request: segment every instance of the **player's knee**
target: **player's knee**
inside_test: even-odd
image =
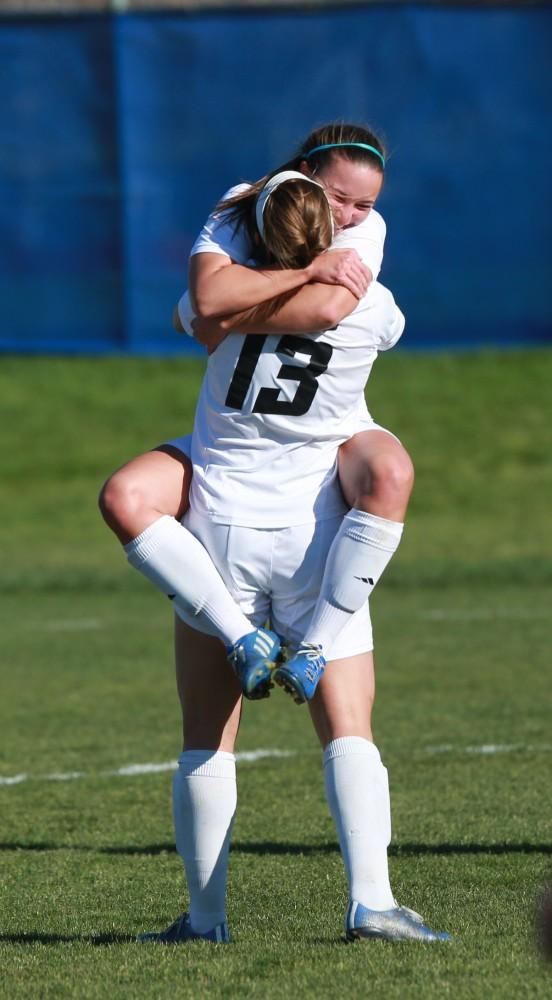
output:
[[[396,504],[407,506],[414,484],[414,467],[411,459],[406,450],[400,449],[380,456],[371,464],[369,490],[365,490],[365,499],[377,497],[380,503],[388,503],[395,508]]]
[[[102,488],[98,501],[100,511],[106,523],[114,529],[121,528],[134,521],[138,511],[144,506],[143,488],[131,477],[116,473],[107,480]]]
[[[383,484],[393,495],[400,496],[408,499],[412,491],[414,483],[414,467],[411,459],[405,449],[391,455],[388,462],[383,464],[382,476]]]

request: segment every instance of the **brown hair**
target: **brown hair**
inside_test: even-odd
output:
[[[274,170],[271,174],[252,184],[244,191],[217,204],[215,211],[226,213],[229,220],[234,222],[237,230],[240,226],[245,226],[251,246],[251,256],[261,265],[277,264],[281,268],[291,269],[305,267],[319,254],[329,247],[333,233],[332,213],[323,188],[308,179],[291,178],[278,185],[268,197],[263,211],[264,233],[260,236],[256,219],[256,206],[257,200],[267,181],[278,172]]]
[[[330,123],[319,128],[310,133],[301,145],[297,155],[296,163],[306,159],[314,173],[318,169],[332,162],[335,157],[341,157],[352,162],[361,163],[367,163],[379,172],[384,173],[385,150],[382,142],[378,136],[366,127],[352,124],[338,123]],[[339,145],[337,149],[321,149],[309,156],[309,152],[318,147],[327,145],[332,146]],[[371,145],[377,152],[364,148]]]
[[[331,210],[323,189],[309,180],[296,178],[285,181],[272,191],[266,202],[263,214],[264,228],[263,241],[267,252],[275,264],[282,268],[297,268],[306,267],[317,256],[329,247],[333,234],[333,227]]]
[[[269,195],[264,205],[262,239],[257,230],[254,239],[260,266],[274,264],[281,268],[295,269],[305,267],[330,246],[333,234],[333,220],[330,206],[322,187],[306,178],[296,177],[281,182]],[[291,290],[256,306],[250,313],[261,323],[281,308],[295,293]],[[256,217],[257,194],[252,204]]]

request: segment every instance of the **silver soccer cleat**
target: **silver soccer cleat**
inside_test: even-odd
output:
[[[384,911],[372,910],[353,900],[349,905],[345,920],[345,930],[347,941],[353,941],[359,939],[376,939],[392,941],[408,941],[435,942],[452,941],[451,935],[445,932],[435,932],[425,925],[421,916],[411,909],[400,906]]]

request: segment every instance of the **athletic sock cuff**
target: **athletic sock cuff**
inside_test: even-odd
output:
[[[356,756],[369,757],[374,760],[381,762],[380,754],[375,744],[364,738],[354,736],[338,738],[332,741],[325,747],[323,758],[324,766],[332,759],[345,756]]]
[[[236,773],[236,760],[234,754],[223,751],[201,750],[182,751],[178,759],[179,772],[186,777],[194,776],[217,777],[235,779]]]
[[[357,508],[351,508],[345,516],[345,520],[350,520],[389,530],[393,533],[401,533],[404,526],[404,522],[400,522],[379,516],[369,512],[363,511]]]
[[[376,515],[353,508],[345,516],[343,523],[345,534],[356,541],[365,543],[383,550],[394,552],[398,546],[401,539],[404,527],[404,523],[390,520]]]
[[[134,539],[123,547],[129,561],[134,566],[140,565],[148,559],[165,540],[173,536],[174,527],[180,528],[178,522],[171,515],[162,515]]]

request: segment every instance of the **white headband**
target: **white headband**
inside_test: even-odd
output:
[[[281,184],[289,180],[298,179],[309,182],[317,186],[322,187],[319,183],[301,172],[293,170],[286,170],[273,175],[267,182],[257,197],[256,206],[256,219],[257,227],[260,235],[264,240],[264,210],[268,199],[274,190]]]

